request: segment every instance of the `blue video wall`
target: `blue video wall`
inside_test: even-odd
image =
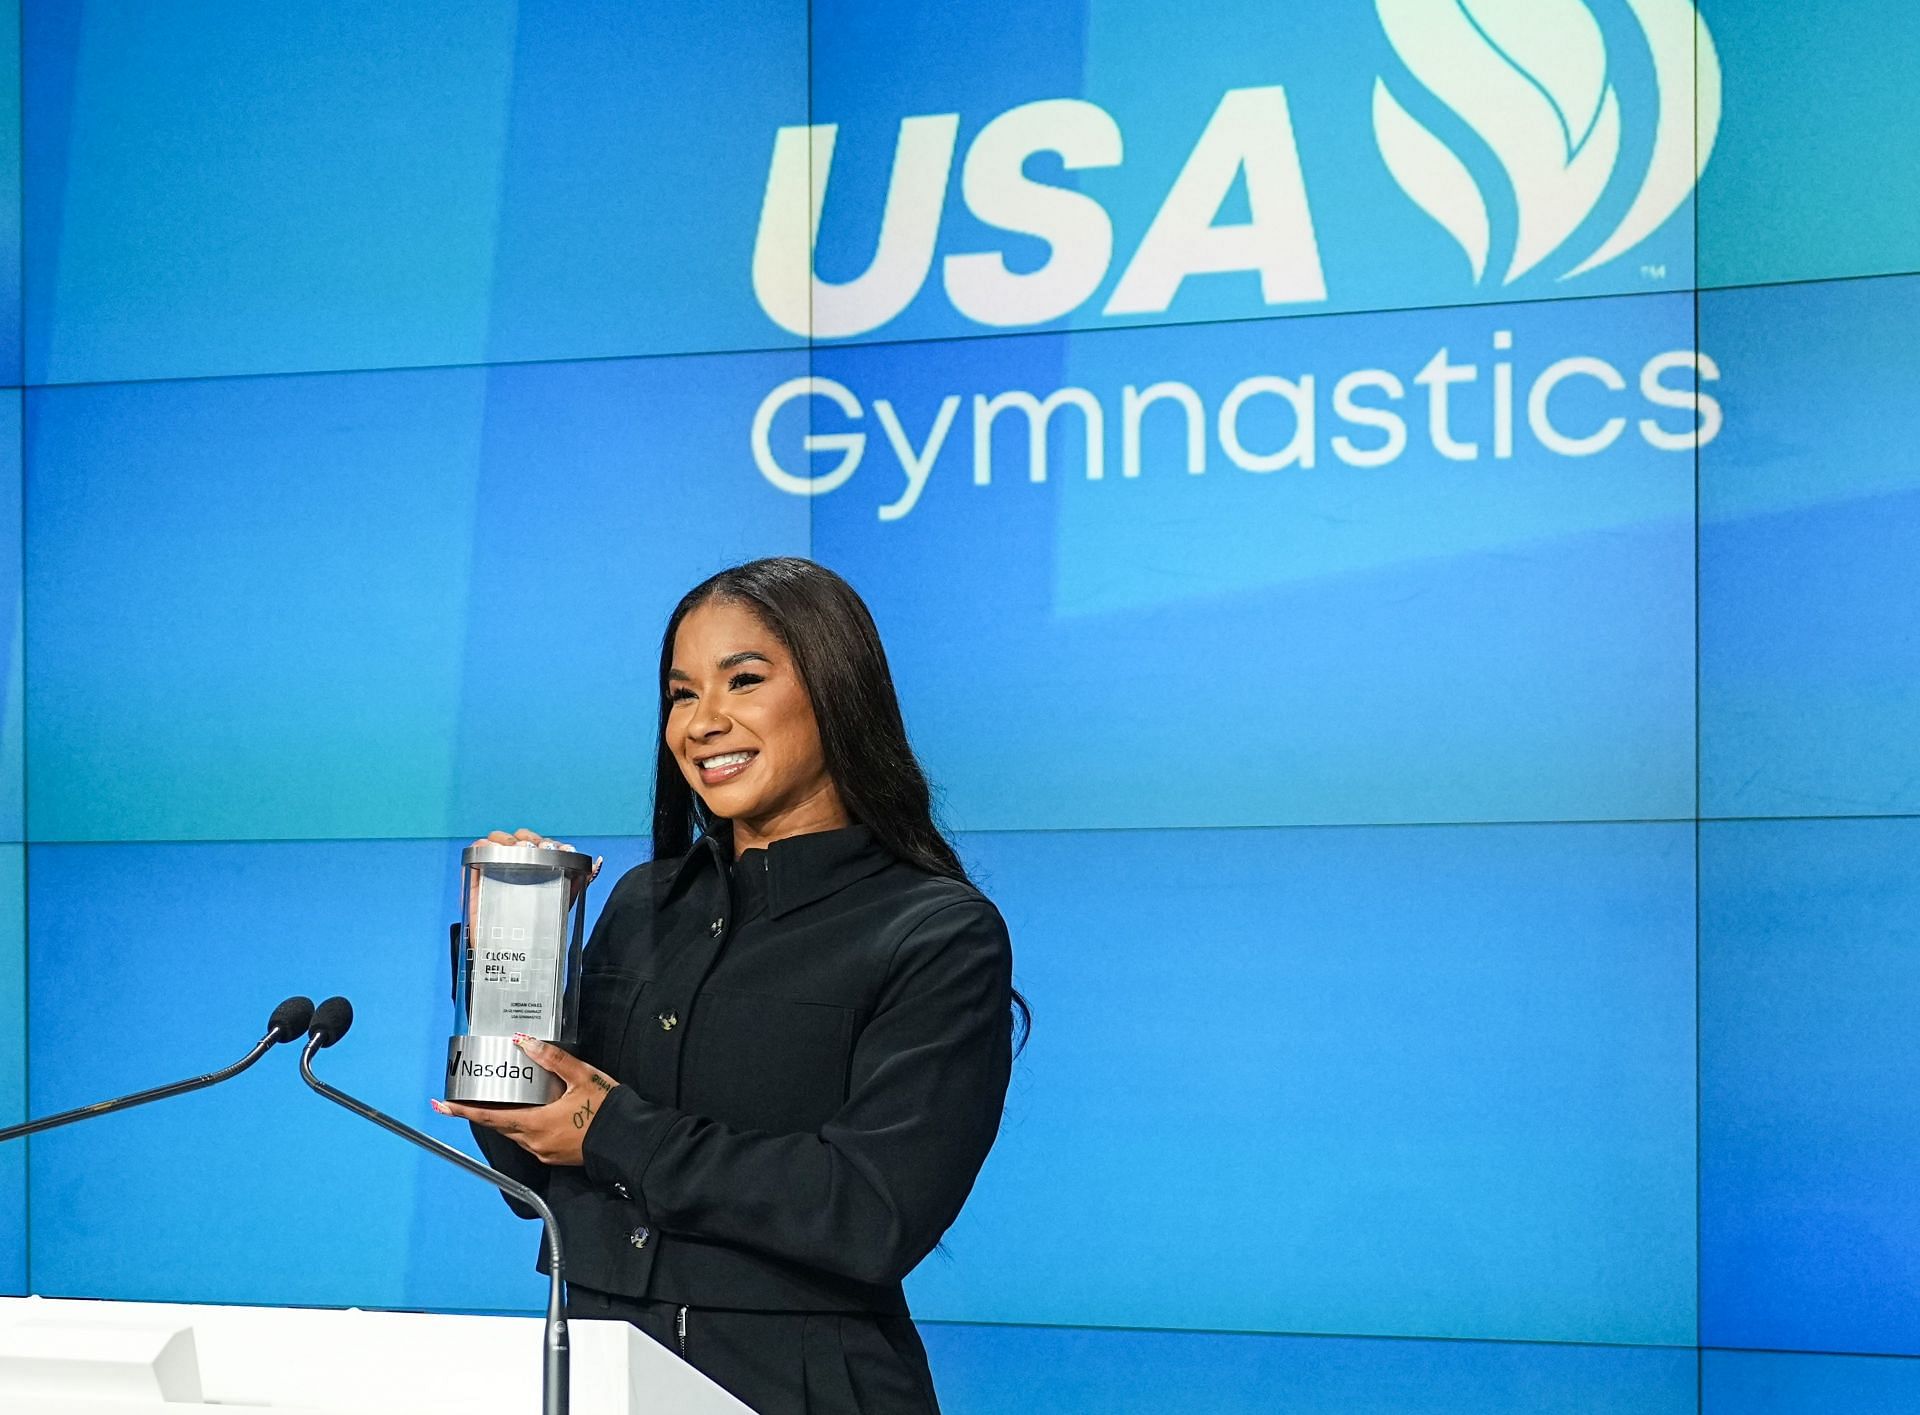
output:
[[[577,1],[150,6],[22,0],[0,23],[0,635],[0,1120],[57,1110],[229,1061],[286,993],[351,995],[360,1020],[328,1065],[339,1084],[464,1144],[425,1104],[440,1086],[459,847],[486,828],[528,825],[608,856],[606,880],[649,856],[655,647],[671,605],[707,573],[759,554],[807,554],[847,576],[876,613],[911,733],[966,863],[1006,916],[1036,1021],[997,1145],[960,1220],[907,1284],[948,1412],[1896,1412],[1920,1397],[1920,449],[1920,10],[1889,0],[1816,8],[1768,0],[1081,0],[1030,7],[833,0],[639,7]],[[0,1293],[477,1311],[535,1310],[534,1237],[490,1192],[306,1095],[283,1056],[230,1086],[0,1149]]]

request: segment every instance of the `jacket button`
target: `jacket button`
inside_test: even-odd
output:
[[[663,1031],[669,1031],[678,1025],[677,1013],[671,1011],[657,1015],[657,1019]]]
[[[718,937],[722,931],[724,926],[724,918],[717,918],[710,923],[710,936]]]
[[[628,1236],[628,1240],[637,1250],[644,1249],[650,1236],[650,1229],[642,1225],[633,1230]]]

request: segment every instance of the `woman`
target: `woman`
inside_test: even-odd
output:
[[[521,1047],[567,1084],[559,1100],[533,1109],[434,1104],[467,1120],[492,1163],[542,1191],[563,1226],[572,1316],[624,1318],[665,1343],[754,1409],[765,1412],[937,1412],[931,1375],[900,1284],[957,1216],[997,1132],[1009,1076],[1015,994],[1007,929],[932,821],[928,786],[908,744],[884,653],[867,607],[839,575],[802,558],[757,560],[716,574],[685,595],[668,621],[660,652],[661,734],[656,766],[653,859],[622,876],[602,909],[584,958],[578,1055],[526,1038]],[[553,844],[526,830],[491,841]]]

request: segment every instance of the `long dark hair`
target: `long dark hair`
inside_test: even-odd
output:
[[[847,812],[897,858],[933,874],[973,884],[951,843],[935,821],[927,777],[910,746],[884,649],[869,609],[851,585],[833,571],[806,558],[783,556],[757,559],[722,570],[687,591],[671,613],[662,636],[657,684],[659,703],[652,842],[656,859],[688,852],[696,832],[714,835],[731,847],[731,822],[710,812],[689,785],[665,742],[671,703],[666,687],[677,629],[688,612],[713,599],[745,604],[791,654],[807,692],[820,735],[825,767]],[[1016,989],[1012,1001],[1019,1020],[1017,1051],[1031,1030],[1031,1009]]]

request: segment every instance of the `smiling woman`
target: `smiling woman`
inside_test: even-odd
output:
[[[786,836],[846,826],[850,820],[825,764],[819,728],[793,656],[755,612],[742,603],[712,597],[685,614],[674,633],[672,663],[667,672],[667,714],[662,743],[710,811],[731,821],[735,853]]]
[[[901,1284],[958,1215],[997,1133],[1024,1001],[1012,987],[1010,938],[998,910],[973,884],[931,815],[929,785],[908,743],[883,648],[867,607],[839,575],[804,559],[775,557],[731,568],[694,587],[674,610],[662,640],[653,860],[625,874],[606,901],[585,955],[577,1055],[526,1038],[527,1053],[567,1083],[559,1101],[533,1108],[440,1107],[469,1120],[491,1161],[544,1193],[565,1232],[572,1314],[632,1321],[758,1411],[937,1413],[932,1377]]]

